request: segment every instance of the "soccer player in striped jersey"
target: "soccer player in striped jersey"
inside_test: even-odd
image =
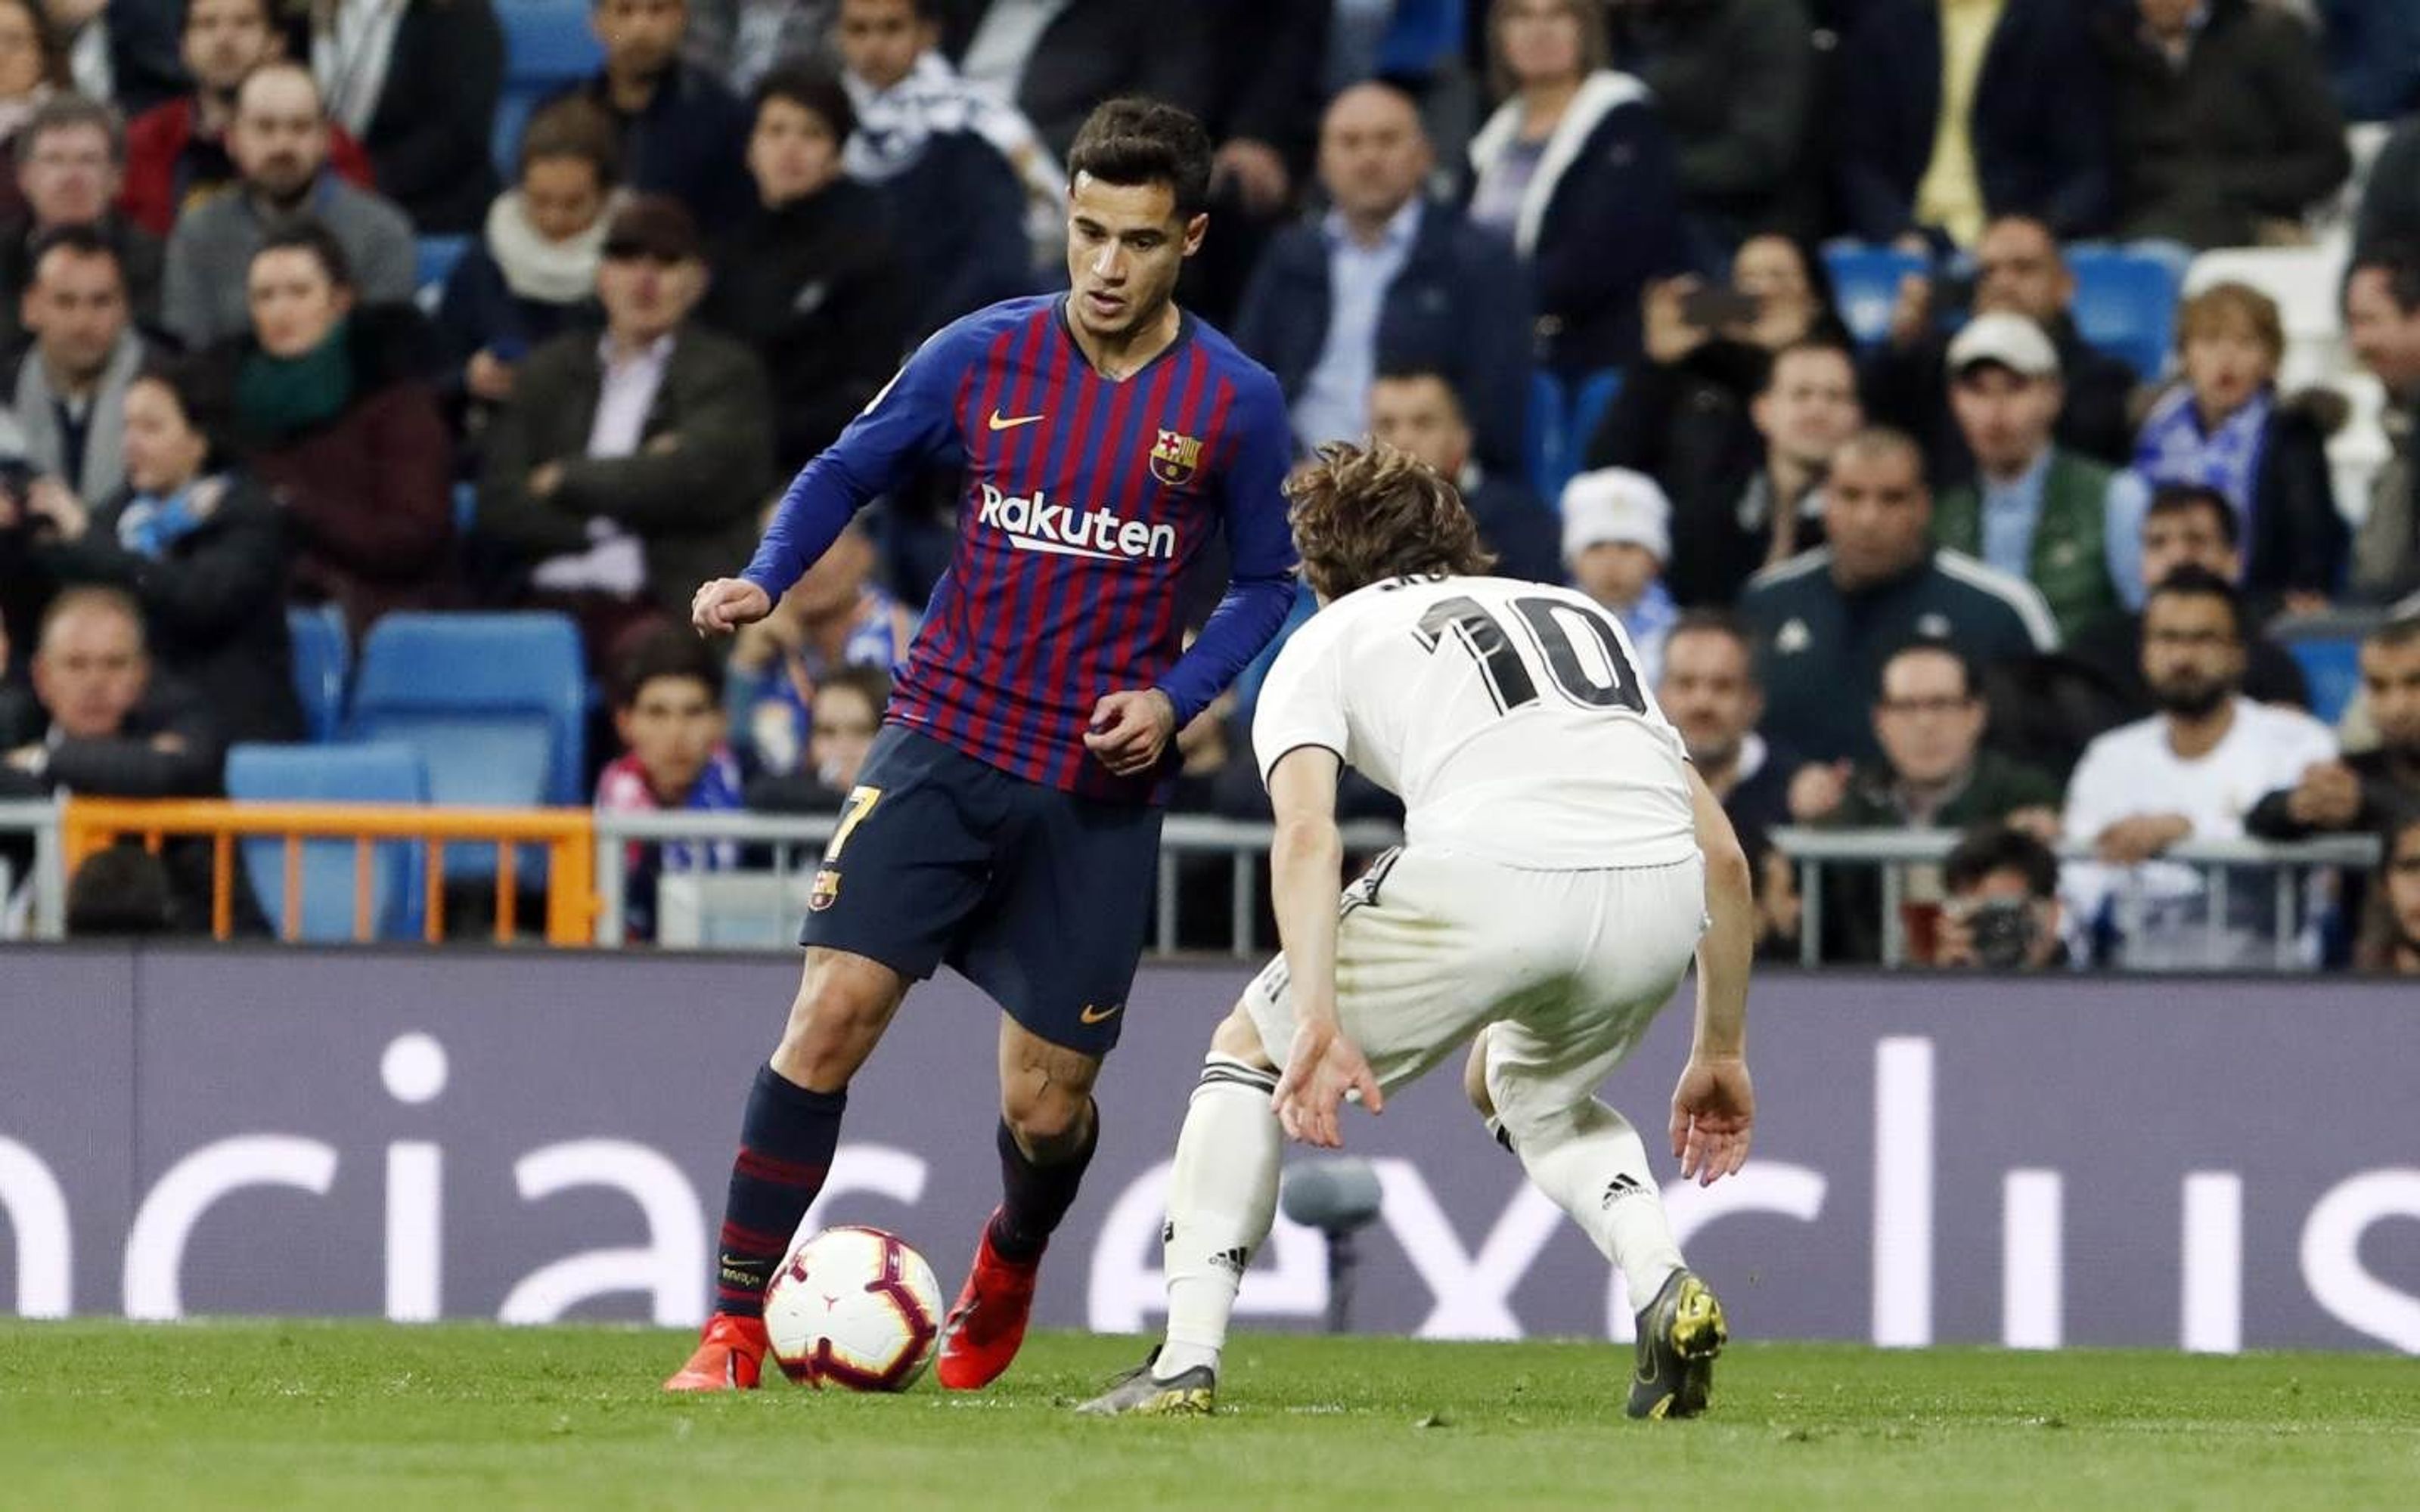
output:
[[[948,1389],[979,1389],[1009,1366],[1023,1336],[1041,1256],[1075,1195],[1099,1134],[1092,1086],[1123,1025],[1146,924],[1173,737],[1272,638],[1291,606],[1294,556],[1281,488],[1292,455],[1286,408],[1273,376],[1171,301],[1180,268],[1203,239],[1211,144],[1197,120],[1163,103],[1122,99],[1096,109],[1070,149],[1069,293],[1000,302],[928,339],[878,397],[795,480],[747,571],[700,587],[693,624],[711,636],[763,618],[862,504],[933,461],[964,467],[958,545],[900,672],[889,713],[811,886],[803,977],[781,1041],[751,1088],[720,1238],[715,1312],[671,1390],[753,1387],[765,1350],[762,1291],[830,1169],[848,1085],[913,983],[946,961],[1000,1002],[1001,1196],[945,1326],[936,1375]],[[1233,567],[1228,593],[1190,649],[1182,650],[1176,590],[1186,566],[1221,532]]]

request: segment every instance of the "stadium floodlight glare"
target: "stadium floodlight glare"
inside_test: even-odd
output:
[[[1347,1333],[1357,1258],[1356,1233],[1379,1216],[1383,1195],[1376,1172],[1367,1161],[1346,1155],[1297,1162],[1287,1168],[1281,1191],[1281,1211],[1289,1220],[1320,1230],[1326,1242],[1328,1284],[1327,1331],[1334,1334]]]

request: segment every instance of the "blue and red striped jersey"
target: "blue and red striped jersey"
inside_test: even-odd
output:
[[[1076,345],[1058,295],[1004,301],[970,316],[928,339],[878,397],[793,483],[745,576],[778,597],[833,540],[851,511],[929,463],[964,467],[957,546],[898,676],[889,717],[1020,778],[1091,796],[1149,801],[1157,777],[1115,778],[1085,748],[1081,739],[1097,699],[1112,691],[1157,687],[1171,696],[1181,726],[1207,704],[1273,636],[1291,604],[1294,557],[1281,486],[1292,457],[1287,412],[1276,379],[1215,330],[1187,315],[1169,348],[1124,380],[1102,378]],[[1233,565],[1230,590],[1194,646],[1181,655],[1178,581],[1197,554],[1223,530]]]

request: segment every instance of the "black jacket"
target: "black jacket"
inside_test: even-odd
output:
[[[805,200],[774,209],[760,208],[716,239],[711,259],[713,277],[700,318],[755,348],[769,374],[778,376],[773,394],[777,470],[786,475],[826,447],[896,372],[905,355],[908,291],[877,192],[843,179]]]
[[[2326,395],[2288,398],[2274,409],[2263,442],[2245,545],[2246,562],[2242,590],[2257,610],[2266,612],[2286,591],[2307,591],[2334,596],[2344,579],[2350,541],[2350,529],[2336,506],[2325,443],[2333,425]]]
[[[1219,60],[1201,22],[1202,5],[1163,8],[1120,0],[1068,0],[1044,27],[1015,83],[1014,103],[1063,163],[1083,119],[1104,100],[1134,93],[1177,104],[1199,116],[1208,116],[1218,96]],[[960,62],[991,8],[990,0],[940,0],[942,52]]]
[[[2382,748],[2345,756],[2344,761],[2359,779],[2362,797],[2360,810],[2342,833],[2380,833],[2420,812],[2420,781],[2398,772],[2396,757]],[[2288,810],[2291,788],[2267,794],[2246,813],[2243,823],[2247,833],[2261,839],[2296,841],[2322,832],[2292,816]]]
[[[2117,231],[2124,238],[2167,238],[2202,249],[2253,243],[2261,221],[2294,221],[2343,183],[2351,167],[2341,118],[2312,31],[2295,18],[2240,0],[2210,0],[2209,20],[2192,43],[2181,70],[2141,37],[2133,6],[2112,8],[2097,18],[2096,38],[2112,77],[2113,153],[2117,176]]]
[[[1588,445],[1586,459],[1590,468],[1621,467],[1647,473],[1662,486],[1672,505],[1675,574],[1667,572],[1676,599],[1683,603],[1702,602],[1712,595],[1706,582],[1728,574],[1700,571],[1694,560],[1709,543],[1699,538],[1707,521],[1732,517],[1743,491],[1764,459],[1766,446],[1748,411],[1767,378],[1771,355],[1752,343],[1718,338],[1704,342],[1678,363],[1640,362],[1629,371],[1621,392]]]
[[[2021,211],[2040,216],[2065,238],[2101,230],[2110,211],[2110,179],[2105,88],[2071,0],[2009,0],[1990,38],[1970,112],[1970,135],[1985,205],[1992,213]],[[1863,239],[1886,242],[1914,226],[1916,197],[1931,155],[1941,105],[1942,39],[1938,7],[1930,0],[1867,0],[1841,42],[1838,66],[1843,80],[1833,157],[1845,230]]]
[[[295,741],[303,737],[302,719],[291,674],[291,651],[283,596],[288,552],[284,514],[256,484],[237,473],[226,477],[218,502],[198,529],[172,543],[156,562],[120,545],[117,527],[132,498],[126,491],[94,510],[86,532],[74,543],[50,542],[37,548],[37,558],[59,587],[97,582],[125,589],[141,604],[157,666],[197,694],[217,730],[232,741]]]
[[[144,696],[128,714],[119,735],[89,739],[67,738],[52,747],[46,772],[39,779],[0,764],[0,797],[41,796],[56,791],[98,796],[138,798],[212,795],[220,791],[224,747],[218,728],[192,691],[155,672]],[[27,688],[0,688],[0,752],[44,742],[52,727],[51,717]]]
[[[745,167],[745,145],[752,123],[745,106],[713,77],[686,64],[677,66],[659,82],[646,107],[633,115],[615,109],[601,73],[565,92],[584,94],[614,121],[620,139],[622,184],[635,193],[669,194],[685,202],[702,227],[714,227],[745,211],[753,189]]]
[[[897,243],[899,262],[910,293],[907,337],[917,343],[957,318],[994,302],[1032,292],[1033,280],[1024,225],[1025,190],[1011,163],[985,139],[968,131],[934,134],[914,164],[875,187],[882,198],[889,224],[907,232]]]
[[[1615,64],[1647,84],[1673,141],[1683,208],[1717,231],[1727,246],[1745,236],[1794,222],[1806,175],[1796,171],[1807,159],[1817,55],[1809,22],[1801,0],[1669,0],[1656,7],[1611,7],[1608,15]]]
[[[1527,273],[1500,239],[1472,226],[1454,208],[1435,201],[1424,206],[1417,233],[1401,269],[1383,295],[1375,335],[1375,369],[1433,368],[1447,378],[1456,392],[1476,438],[1476,450],[1489,466],[1509,470],[1522,466],[1528,387],[1531,313]],[[1238,347],[1271,369],[1290,402],[1300,393],[1324,348],[1333,310],[1328,251],[1324,228],[1316,221],[1292,225],[1273,239],[1247,287],[1231,333]]]
[[[1478,482],[1463,490],[1465,503],[1478,530],[1481,544],[1499,559],[1491,570],[1497,576],[1559,585],[1568,581],[1561,555],[1559,515],[1516,478],[1481,471]]]
[[[1860,390],[1869,418],[1908,431],[1924,448],[1935,489],[1972,479],[1974,461],[1949,405],[1947,352],[1952,335],[1938,332],[1904,350],[1886,342],[1879,346],[1860,363]],[[2116,468],[2132,461],[2134,433],[2132,399],[2138,380],[2130,365],[2086,342],[2070,316],[2062,314],[2044,328],[2059,356],[2065,397],[2055,429],[2055,440],[2066,448]]]
[[[423,236],[475,231],[497,190],[490,143],[504,70],[504,40],[490,0],[410,0],[396,29],[386,79],[361,141],[372,162],[379,192],[404,210]]]

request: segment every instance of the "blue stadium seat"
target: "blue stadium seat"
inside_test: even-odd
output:
[[[2067,256],[2077,284],[2072,312],[2081,334],[2092,345],[2130,363],[2142,379],[2158,378],[2170,354],[2176,312],[2183,283],[2178,270],[2165,260],[2111,248],[2071,248]]]
[[[229,797],[240,802],[284,801],[424,804],[427,801],[427,779],[418,751],[401,744],[320,745],[238,744],[229,750],[225,779]],[[306,841],[302,844],[299,938],[315,943],[354,939],[356,846],[350,840]],[[393,940],[420,938],[425,910],[425,859],[420,846],[391,841],[373,847],[370,916],[373,938]],[[244,870],[256,900],[282,935],[284,921],[284,841],[255,839],[242,843]]]
[[[585,676],[579,633],[569,617],[549,613],[401,613],[388,615],[371,629],[362,652],[348,730],[353,739],[397,739],[421,749],[432,795],[439,803],[505,806],[583,803]]]
[[[601,67],[603,53],[591,29],[589,4],[584,0],[508,0],[496,8],[506,44],[505,78],[491,131],[491,157],[507,183],[517,178],[520,140],[527,120],[536,104],[572,83],[592,74]]]
[[[1832,282],[1838,314],[1860,347],[1871,348],[1886,338],[1900,280],[1912,273],[1921,274],[1931,270],[1928,257],[1886,246],[1835,242],[1822,253]]]
[[[2358,652],[2362,637],[2356,634],[2281,636],[2284,645],[2299,665],[2307,682],[2314,717],[2334,726],[2360,688]]]
[[[291,672],[304,719],[306,733],[313,742],[334,741],[341,721],[351,652],[348,628],[341,610],[334,604],[315,607],[288,607],[287,617],[292,652]]]

